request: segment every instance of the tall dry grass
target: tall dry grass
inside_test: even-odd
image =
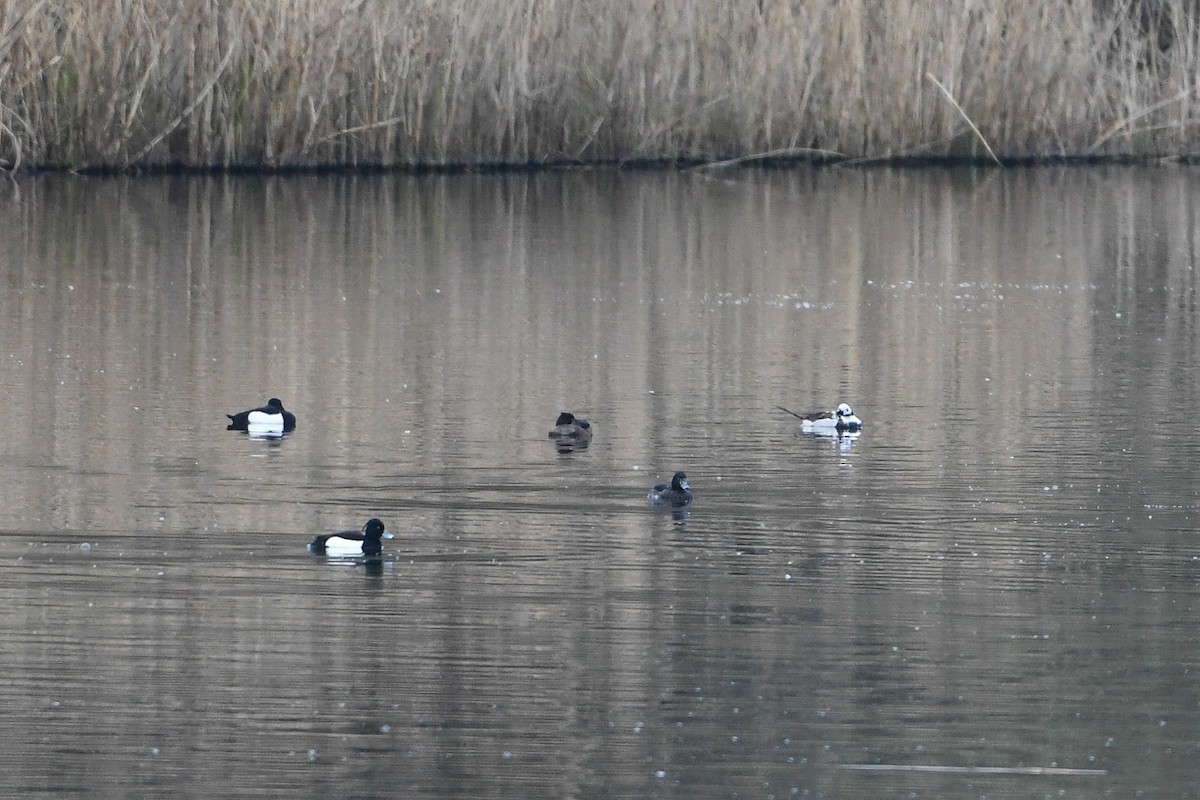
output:
[[[0,158],[6,166],[96,167],[386,165],[740,157],[769,152],[821,152],[847,158],[984,155],[984,142],[1001,157],[1189,154],[1200,150],[1196,111],[1200,55],[1194,0],[587,0],[0,0]]]

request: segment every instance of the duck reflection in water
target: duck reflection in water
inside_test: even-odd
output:
[[[842,452],[848,452],[852,449],[853,445],[862,435],[862,431],[801,431],[795,435],[812,438],[829,444],[830,448],[834,448]]]

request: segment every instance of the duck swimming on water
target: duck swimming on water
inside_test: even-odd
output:
[[[393,534],[385,529],[384,525],[378,518],[373,518],[365,523],[360,532],[346,531],[318,535],[308,546],[310,552],[327,555],[333,557],[377,556],[382,553],[382,538],[394,538]]]
[[[548,436],[557,443],[573,445],[577,447],[586,447],[591,440],[593,433],[592,428],[588,420],[576,416],[572,413],[563,411],[558,417]]]
[[[692,494],[687,476],[683,471],[679,471],[674,474],[670,483],[660,483],[652,487],[647,497],[652,506],[669,506],[679,508],[688,505],[692,500]]]
[[[296,428],[296,419],[294,414],[284,409],[281,401],[277,398],[270,398],[264,406],[254,409],[226,415],[231,420],[226,430],[234,430],[247,431],[254,429],[276,429],[282,432],[290,432]]]
[[[862,429],[863,423],[854,413],[850,405],[843,402],[833,411],[821,411],[799,414],[781,406],[776,407],[802,420],[802,432],[819,433],[833,433],[856,432]]]

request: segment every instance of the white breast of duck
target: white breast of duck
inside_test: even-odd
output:
[[[247,424],[249,428],[283,431],[285,425],[283,413],[271,413],[260,410],[253,410],[248,413],[247,418]]]

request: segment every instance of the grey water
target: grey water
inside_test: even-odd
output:
[[[27,176],[0,186],[0,754],[0,797],[552,798],[1197,797],[1200,738],[1200,495],[1200,324],[1197,317],[1200,173],[1186,166],[1004,170],[858,170],[418,176],[146,177]],[[332,561],[305,551],[314,534],[359,526],[376,515],[396,534],[379,561]],[[297,431],[274,441],[225,430],[226,416],[274,396],[298,415]],[[866,423],[859,437],[812,437],[784,410],[828,409],[845,400]],[[589,448],[560,453],[545,435],[561,409],[588,416],[596,433]],[[696,498],[684,515],[648,507],[646,490],[686,469]]]

